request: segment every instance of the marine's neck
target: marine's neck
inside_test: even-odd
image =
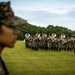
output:
[[[1,54],[5,46],[1,44],[0,45],[0,54]]]

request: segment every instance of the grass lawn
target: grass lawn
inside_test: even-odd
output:
[[[2,54],[2,58],[3,58],[10,73],[10,75],[75,75],[75,55],[73,51],[72,52],[60,51],[62,52],[50,51],[51,52],[42,50],[36,51],[29,49],[25,48],[24,43],[23,41],[19,41],[15,44],[17,45],[13,48],[12,49],[6,48],[5,49]]]

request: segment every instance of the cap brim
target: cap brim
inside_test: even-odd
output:
[[[8,23],[15,26],[16,25],[22,25],[26,23],[27,23],[27,21],[23,19],[19,18],[21,17],[14,16],[14,17],[9,18]]]

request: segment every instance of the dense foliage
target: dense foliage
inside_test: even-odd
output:
[[[36,33],[40,33],[41,34],[46,33],[48,35],[52,35],[52,33],[56,33],[58,38],[59,37],[60,37],[61,34],[65,34],[66,37],[71,37],[75,36],[74,33],[75,35],[75,31],[73,31],[67,28],[58,26],[48,25],[47,28],[43,27],[39,27],[34,25],[32,25],[28,23],[26,23],[26,24],[18,26],[16,27],[19,29],[20,33],[18,36],[18,40],[23,40],[25,36],[26,33],[30,33],[32,36],[36,34]]]

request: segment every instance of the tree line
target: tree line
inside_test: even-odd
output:
[[[75,37],[75,31],[72,30],[61,26],[57,26],[49,25],[47,27],[43,27],[32,25],[28,23],[25,23],[25,24],[18,26],[17,24],[17,27],[20,32],[18,36],[18,40],[24,40],[26,32],[27,33],[28,33],[33,36],[37,33],[40,33],[40,35],[44,34],[44,33],[48,35],[52,35],[52,33],[54,33],[58,36],[56,37],[60,37],[61,34],[65,34],[66,37]]]

